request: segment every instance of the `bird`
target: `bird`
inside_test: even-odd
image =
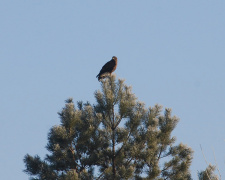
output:
[[[99,73],[96,77],[96,79],[97,77],[99,82],[100,80],[105,78],[107,76],[111,76],[111,73],[115,71],[117,66],[117,57],[115,56],[113,56],[111,60],[106,63],[102,68]]]

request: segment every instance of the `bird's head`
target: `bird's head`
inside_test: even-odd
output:
[[[117,57],[115,56],[113,56],[112,59],[117,60]]]

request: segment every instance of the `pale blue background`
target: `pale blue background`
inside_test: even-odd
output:
[[[173,109],[173,114],[178,116],[181,120],[173,134],[177,137],[177,141],[189,145],[195,152],[191,169],[193,177],[197,180],[197,170],[205,169],[206,165],[199,146],[201,143],[208,161],[214,164],[213,148],[223,180],[225,177],[225,69],[225,2],[221,0],[159,0],[155,1],[151,0],[122,0],[106,1],[88,0],[84,1],[68,0],[0,0],[0,135],[0,179],[13,180],[23,180],[29,178],[23,171],[24,167],[23,158],[26,153],[33,155],[38,154],[43,158],[46,153],[47,134],[52,126],[60,123],[57,113],[64,105],[64,100],[71,96],[76,101],[81,100],[95,103],[93,92],[100,88],[100,84],[95,77],[104,63],[111,59],[113,55],[118,57],[117,77],[126,79],[126,84],[131,85],[136,96],[148,106],[152,106],[157,103]]]

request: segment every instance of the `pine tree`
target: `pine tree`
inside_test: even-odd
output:
[[[158,105],[146,109],[144,103],[140,102],[131,91],[131,87],[126,86],[123,80],[116,81],[115,76],[112,76],[102,81],[101,86],[101,91],[95,91],[96,104],[92,105],[89,103],[78,102],[76,108],[72,99],[66,100],[66,104],[62,111],[58,113],[61,121],[61,125],[52,127],[48,135],[48,143],[46,148],[50,152],[43,161],[38,155],[33,157],[27,154],[24,159],[26,168],[25,172],[29,174],[33,179],[61,180],[62,179],[68,180],[85,179],[109,179],[107,180],[135,179],[164,180],[162,179],[181,180],[191,179],[189,168],[192,160],[192,150],[184,144],[175,145],[175,137],[170,136],[180,119],[172,115],[171,109],[166,109],[162,114],[162,107]]]

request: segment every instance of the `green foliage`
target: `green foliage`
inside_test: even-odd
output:
[[[216,167],[210,164],[209,164],[207,168],[205,170],[198,173],[199,180],[219,180],[218,176],[214,173],[216,168]]]
[[[191,163],[193,151],[190,148],[182,144],[174,145],[176,139],[170,135],[178,123],[178,118],[172,115],[171,109],[166,109],[162,115],[162,107],[158,105],[146,109],[144,103],[138,101],[134,94],[132,93],[131,88],[124,84],[123,80],[115,81],[115,75],[111,77],[102,81],[101,86],[101,91],[95,91],[96,104],[92,105],[89,103],[78,102],[76,108],[71,98],[66,100],[66,104],[62,111],[58,113],[61,121],[61,125],[52,127],[48,135],[48,143],[46,147],[50,154],[46,155],[45,159],[41,160],[39,156],[34,156],[26,155],[24,159],[26,168],[25,171],[32,177],[38,179],[67,179],[110,179],[150,179],[148,180],[173,179],[179,180],[191,179],[189,168]]]

